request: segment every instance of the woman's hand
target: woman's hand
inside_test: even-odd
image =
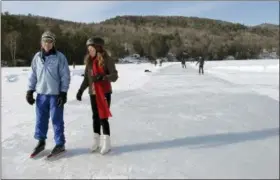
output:
[[[101,74],[96,74],[98,75],[93,76],[92,80],[93,78],[93,82],[96,82],[104,80],[104,78],[105,76]]]
[[[76,96],[76,98],[79,102],[80,101],[82,100],[82,96],[83,92],[80,90],[78,90],[78,92]]]

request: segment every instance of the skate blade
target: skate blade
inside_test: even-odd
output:
[[[44,150],[42,150],[42,151],[36,154],[32,154],[30,155],[30,159],[38,159],[43,157],[48,153]]]
[[[63,151],[57,154],[49,154],[46,158],[46,160],[51,161],[51,160],[55,160],[61,158],[66,152],[66,150]]]

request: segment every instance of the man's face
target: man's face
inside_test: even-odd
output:
[[[51,40],[48,39],[44,40],[44,38],[41,42],[41,45],[43,49],[47,52],[51,50],[53,48],[54,44],[55,43]]]

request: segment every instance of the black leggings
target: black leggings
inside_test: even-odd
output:
[[[93,116],[92,115],[93,121],[93,129],[94,133],[96,133],[100,134],[101,127],[102,125],[103,134],[105,135],[109,135],[110,137],[110,128],[108,120],[108,118],[104,119],[100,119],[99,116],[97,106],[96,100],[96,96],[94,95],[90,95],[90,99],[91,105]],[[111,98],[111,93],[107,93],[109,94],[105,94],[107,101],[110,108]]]

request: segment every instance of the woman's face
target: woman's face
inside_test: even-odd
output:
[[[95,57],[96,53],[96,49],[92,46],[88,46],[88,50],[89,54],[91,57]]]

